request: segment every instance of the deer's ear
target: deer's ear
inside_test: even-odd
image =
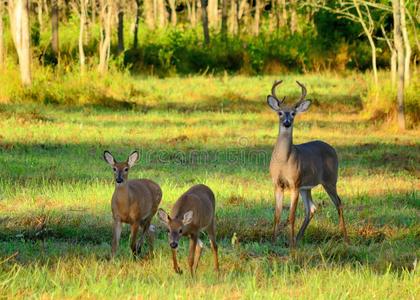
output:
[[[188,211],[184,214],[183,219],[182,221],[183,225],[187,225],[191,223],[193,219],[193,211],[189,210],[191,211]]]
[[[127,162],[130,168],[137,162],[139,158],[139,154],[138,151],[134,151],[129,155],[128,160]]]
[[[299,113],[305,112],[310,107],[311,103],[311,101],[309,100],[303,100],[305,101],[301,101],[296,104],[295,107],[296,112]]]
[[[168,221],[169,223],[170,217],[168,215],[163,209],[159,208],[158,211],[158,215],[159,219],[164,225],[168,226]]]
[[[104,160],[109,164],[112,166],[116,163],[114,158],[112,154],[108,151],[104,151],[103,156]]]
[[[268,95],[267,98],[267,104],[275,111],[279,111],[280,109],[280,102],[274,97],[270,95]]]

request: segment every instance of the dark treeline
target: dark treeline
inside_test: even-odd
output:
[[[78,67],[82,73],[93,68],[104,74],[111,64],[138,73],[160,75],[224,72],[247,74],[276,74],[289,71],[304,72],[332,70],[336,71],[372,69],[374,86],[378,87],[377,68],[389,68],[393,85],[407,86],[410,81],[410,71],[420,55],[420,45],[417,35],[420,17],[420,5],[415,0],[339,0],[335,1],[315,0],[126,0],[119,1],[104,0],[0,0],[0,65],[15,61],[19,66],[23,85],[31,85],[31,65],[51,66],[63,69]],[[402,82],[397,83],[398,74],[404,73]]]

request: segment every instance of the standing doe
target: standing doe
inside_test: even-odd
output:
[[[128,175],[129,169],[139,160],[139,155],[137,151],[132,152],[126,161],[120,163],[116,162],[113,156],[109,151],[105,151],[103,155],[106,162],[113,168],[116,183],[111,203],[113,219],[112,258],[116,254],[122,230],[122,223],[128,223],[131,227],[131,242],[130,246],[134,257],[137,257],[141,250],[145,235],[147,235],[151,251],[153,251],[153,238],[149,229],[151,220],[156,213],[162,198],[162,191],[158,184],[148,179],[138,179],[128,180]],[[141,226],[141,236],[138,242],[136,242],[139,228]]]
[[[215,229],[215,197],[210,188],[203,184],[199,184],[192,187],[179,198],[172,209],[170,217],[163,209],[159,209],[158,215],[160,219],[166,226],[169,230],[169,244],[172,249],[172,256],[174,269],[176,273],[181,274],[182,272],[177,261],[177,250],[179,239],[183,236],[189,236],[190,240],[188,261],[191,274],[194,277],[200,257],[203,245],[199,237],[200,231],[205,230],[209,236],[214,257],[215,268],[218,273],[219,269]]]
[[[275,201],[276,199],[273,236],[275,241],[278,232],[282,209],[284,193],[284,189],[290,189],[291,193],[291,201],[289,219],[290,227],[290,246],[293,248],[296,242],[302,238],[307,227],[315,212],[316,208],[312,200],[311,189],[320,184],[322,185],[333,202],[338,212],[340,227],[343,233],[345,241],[348,242],[347,234],[343,214],[343,209],[341,201],[337,193],[336,187],[338,174],[338,159],[335,149],[327,143],[320,141],[313,141],[298,145],[294,145],[292,140],[293,122],[296,115],[306,111],[310,105],[310,100],[305,100],[306,92],[306,87],[297,81],[302,90],[301,98],[294,106],[290,107],[283,105],[285,97],[281,100],[278,99],[275,92],[276,88],[283,81],[275,81],[272,87],[272,94],[267,96],[267,104],[279,115],[279,132],[276,144],[272,153],[270,165],[270,173],[275,189]],[[299,192],[303,200],[305,209],[305,218],[295,240],[295,233],[294,228],[296,207],[298,202]]]

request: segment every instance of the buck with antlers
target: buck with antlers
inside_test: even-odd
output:
[[[111,256],[114,257],[118,247],[122,229],[122,223],[128,223],[131,227],[131,241],[130,246],[133,256],[137,257],[140,252],[145,235],[148,237],[150,250],[153,251],[153,238],[150,229],[150,224],[153,217],[156,213],[162,198],[162,191],[158,184],[148,179],[136,179],[128,180],[128,172],[139,159],[139,154],[136,150],[130,154],[126,162],[117,162],[109,151],[105,151],[103,155],[105,161],[112,167],[116,184],[111,203],[113,219],[113,228],[112,249]],[[141,237],[137,242],[137,234],[140,226],[141,230]]]
[[[302,92],[301,97],[295,105],[291,106],[287,106],[283,104],[286,97],[280,100],[276,95],[276,87],[280,85],[283,81],[275,81],[272,87],[271,95],[267,95],[267,104],[278,114],[279,120],[279,132],[276,144],[273,151],[270,164],[270,173],[274,186],[276,203],[274,220],[273,239],[275,240],[278,233],[282,210],[284,195],[284,191],[288,188],[291,192],[291,201],[289,218],[290,230],[290,246],[293,248],[298,240],[302,238],[307,227],[315,212],[316,208],[312,200],[311,189],[320,184],[322,185],[334,204],[338,212],[339,224],[344,236],[345,241],[348,242],[347,234],[343,214],[343,207],[336,188],[338,173],[338,160],[336,152],[334,148],[328,144],[322,141],[313,141],[298,145],[293,145],[293,121],[297,114],[304,112],[309,108],[311,102],[305,99],[307,91],[304,85],[298,82],[297,83],[301,88]],[[305,210],[305,218],[295,240],[295,216],[299,193],[303,199]]]

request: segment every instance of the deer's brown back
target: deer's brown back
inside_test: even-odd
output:
[[[214,194],[210,188],[203,184],[199,184],[192,187],[179,198],[173,207],[171,213],[171,218],[176,218],[182,220],[184,214],[189,211],[193,211],[193,220],[190,225],[187,226],[187,230],[191,230],[191,231],[204,229],[210,225],[214,221],[215,213],[215,198]]]

